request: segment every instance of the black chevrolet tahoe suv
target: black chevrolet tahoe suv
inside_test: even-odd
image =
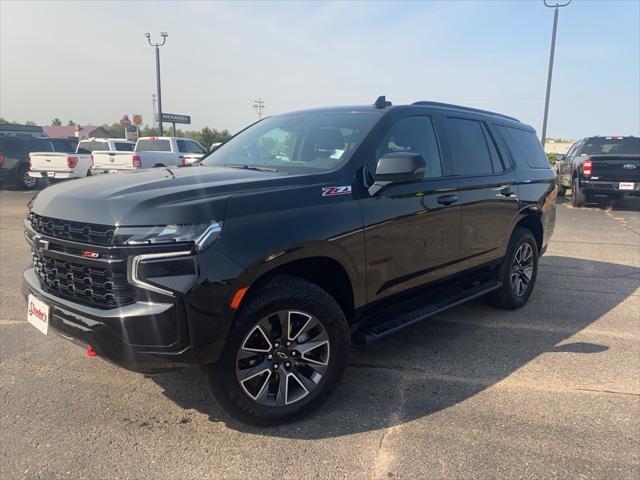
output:
[[[571,201],[574,207],[580,207],[599,196],[603,196],[613,200],[618,200],[625,196],[640,196],[640,138],[636,137],[608,136],[610,137],[590,137],[582,139],[574,143],[566,155],[557,165],[557,181],[560,196],[564,196],[567,189],[571,188]]]
[[[394,107],[381,96],[374,105],[318,109],[273,116],[246,128],[203,159],[199,165],[186,168],[157,168],[124,174],[93,177],[49,187],[32,199],[25,222],[27,240],[32,247],[33,263],[24,273],[24,292],[29,300],[29,317],[44,333],[50,329],[88,348],[87,352],[138,372],[153,373],[193,365],[207,365],[213,395],[227,412],[251,424],[273,424],[299,417],[320,404],[334,388],[346,366],[352,341],[368,343],[467,300],[483,296],[498,308],[515,309],[525,305],[535,285],[539,257],[544,253],[555,226],[556,179],[533,129],[510,116],[429,101]]]

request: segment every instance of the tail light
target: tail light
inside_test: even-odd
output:
[[[188,164],[186,158],[184,156],[180,156],[179,159],[179,164],[182,166],[187,166]]]
[[[586,176],[591,176],[592,170],[592,163],[591,159],[588,159],[584,161],[582,166],[583,170],[583,175]]]
[[[4,160],[5,162],[4,155],[0,153],[0,167],[4,165]]]
[[[76,167],[78,162],[78,158],[77,157],[69,156],[67,158],[67,167],[71,169],[73,169]]]
[[[141,157],[138,155],[133,155],[132,158],[132,166],[135,168],[140,168],[141,166]]]

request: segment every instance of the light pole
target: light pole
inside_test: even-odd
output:
[[[548,114],[553,67],[555,48],[557,27],[559,8],[564,7],[570,4],[571,0],[561,3],[557,2],[553,5],[546,0],[544,0],[544,5],[549,8],[554,8],[554,17],[552,35],[551,47],[549,63],[544,112],[541,143],[542,142],[543,149],[546,142],[546,135]]]
[[[167,32],[161,32],[160,34],[162,38],[162,43],[152,43],[150,33],[145,33],[145,37],[146,37],[150,46],[155,47],[156,64],[157,86],[158,117],[159,132],[161,136],[163,135],[162,112],[161,90],[160,71],[160,64],[159,47],[163,46],[166,42]]]

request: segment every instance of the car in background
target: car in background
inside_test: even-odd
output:
[[[0,183],[3,184],[8,181],[15,184],[22,189],[33,189],[38,183],[38,179],[29,175],[29,154],[33,151],[48,152],[46,153],[58,152],[62,155],[67,155],[67,152],[73,152],[76,148],[76,142],[70,139],[44,138],[29,136],[18,136],[4,135],[0,137]]]
[[[100,152],[94,153],[93,162],[93,173],[115,173],[146,168],[177,166],[190,166],[202,158],[208,152],[196,141],[188,138],[176,137],[143,137],[138,139],[133,152]]]
[[[632,136],[595,136],[582,139],[573,144],[564,159],[558,163],[557,172],[557,185],[561,196],[566,195],[566,189],[571,189],[571,201],[574,207],[580,207],[597,196],[603,196],[616,201],[624,196],[640,196],[640,138]]]
[[[75,149],[70,152],[55,152],[43,151],[30,153],[30,176],[37,179],[44,179],[49,182],[63,179],[80,178],[91,175],[92,161],[92,154],[97,151],[110,151],[131,152],[135,146],[134,142],[122,139],[93,138],[80,141]]]

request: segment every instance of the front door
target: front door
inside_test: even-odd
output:
[[[457,202],[456,191],[458,187],[456,179],[445,175],[440,143],[436,134],[436,126],[431,116],[409,116],[398,119],[388,130],[375,151],[375,161],[386,153],[404,151],[422,154],[427,166],[424,178],[421,182],[390,185],[376,195],[360,200],[365,230],[368,302],[372,302],[457,272],[459,249],[458,237],[460,220],[460,208]]]

